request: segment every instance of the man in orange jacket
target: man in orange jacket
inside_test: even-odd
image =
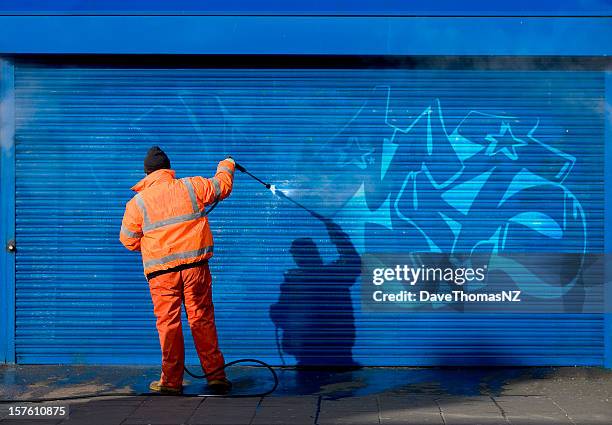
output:
[[[162,368],[161,379],[150,384],[151,391],[170,394],[181,394],[184,365],[184,345],[181,321],[181,306],[184,301],[187,316],[201,365],[206,374],[215,372],[207,377],[209,386],[218,393],[230,391],[231,385],[223,370],[218,370],[224,363],[223,355],[219,349],[212,300],[211,275],[207,261],[213,254],[213,238],[206,215],[206,207],[228,197],[232,191],[235,162],[229,157],[219,163],[215,176],[211,178],[191,177],[176,179],[174,171],[170,169],[170,160],[159,147],[155,146],[148,150],[144,163],[145,177],[131,189],[138,193],[127,203],[120,234],[120,240],[127,249],[141,252],[144,270],[150,289],[162,352]]]

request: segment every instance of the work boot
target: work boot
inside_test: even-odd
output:
[[[149,386],[149,389],[154,392],[161,394],[170,395],[181,395],[183,391],[182,388],[171,387],[162,385],[160,381],[152,381]]]
[[[226,378],[221,378],[223,379],[212,380],[208,382],[208,387],[212,390],[214,394],[224,395],[229,393],[232,387],[232,383]]]

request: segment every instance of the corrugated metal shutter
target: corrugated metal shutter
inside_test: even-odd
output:
[[[179,176],[211,175],[218,160],[229,154],[312,210],[331,218],[346,231],[359,252],[449,251],[464,252],[481,243],[501,243],[497,231],[519,213],[542,213],[562,222],[567,230],[559,240],[525,226],[505,227],[502,251],[603,252],[603,74],[594,72],[433,71],[385,69],[176,69],[68,68],[22,64],[16,67],[17,136],[17,283],[16,354],[19,363],[158,363],[159,351],[150,299],[138,256],[125,251],[117,239],[125,202],[132,196],[129,188],[142,177],[142,159],[149,145],[160,144],[168,153]],[[337,255],[322,224],[306,212],[267,191],[242,175],[237,176],[234,194],[210,216],[216,242],[213,274],[219,339],[227,359],[252,356],[276,364],[282,363],[270,310],[280,312],[276,322],[291,348],[284,352],[282,362],[307,364],[349,362],[338,352],[351,349],[355,361],[367,365],[494,364],[530,365],[551,364],[601,365],[603,361],[603,316],[574,313],[551,315],[433,313],[367,313],[360,309],[358,282],[351,285],[351,270],[342,282],[316,284],[281,295],[281,286],[296,267],[289,251],[294,239],[313,238],[327,263]],[[514,197],[502,205],[499,200],[513,183]],[[195,361],[193,344],[186,345],[190,360]],[[459,222],[463,228],[457,236],[451,224]],[[512,132],[501,135],[504,122]],[[494,147],[489,135],[500,135]]]

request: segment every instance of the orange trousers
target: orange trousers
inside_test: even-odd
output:
[[[165,386],[180,388],[183,382],[184,362],[184,343],[181,320],[181,305],[184,303],[189,324],[201,365],[204,372],[208,373],[224,365],[224,358],[218,347],[218,340],[214,316],[214,309],[212,299],[212,280],[208,264],[204,264],[183,270],[166,273],[149,279],[149,285],[154,308],[162,353],[162,365],[161,384]],[[225,372],[222,370],[207,378],[209,380],[225,378]]]

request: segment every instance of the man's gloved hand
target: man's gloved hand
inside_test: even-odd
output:
[[[233,163],[236,169],[243,173],[247,170],[239,164],[233,159],[231,155],[227,155],[225,159],[226,160],[231,160]]]

